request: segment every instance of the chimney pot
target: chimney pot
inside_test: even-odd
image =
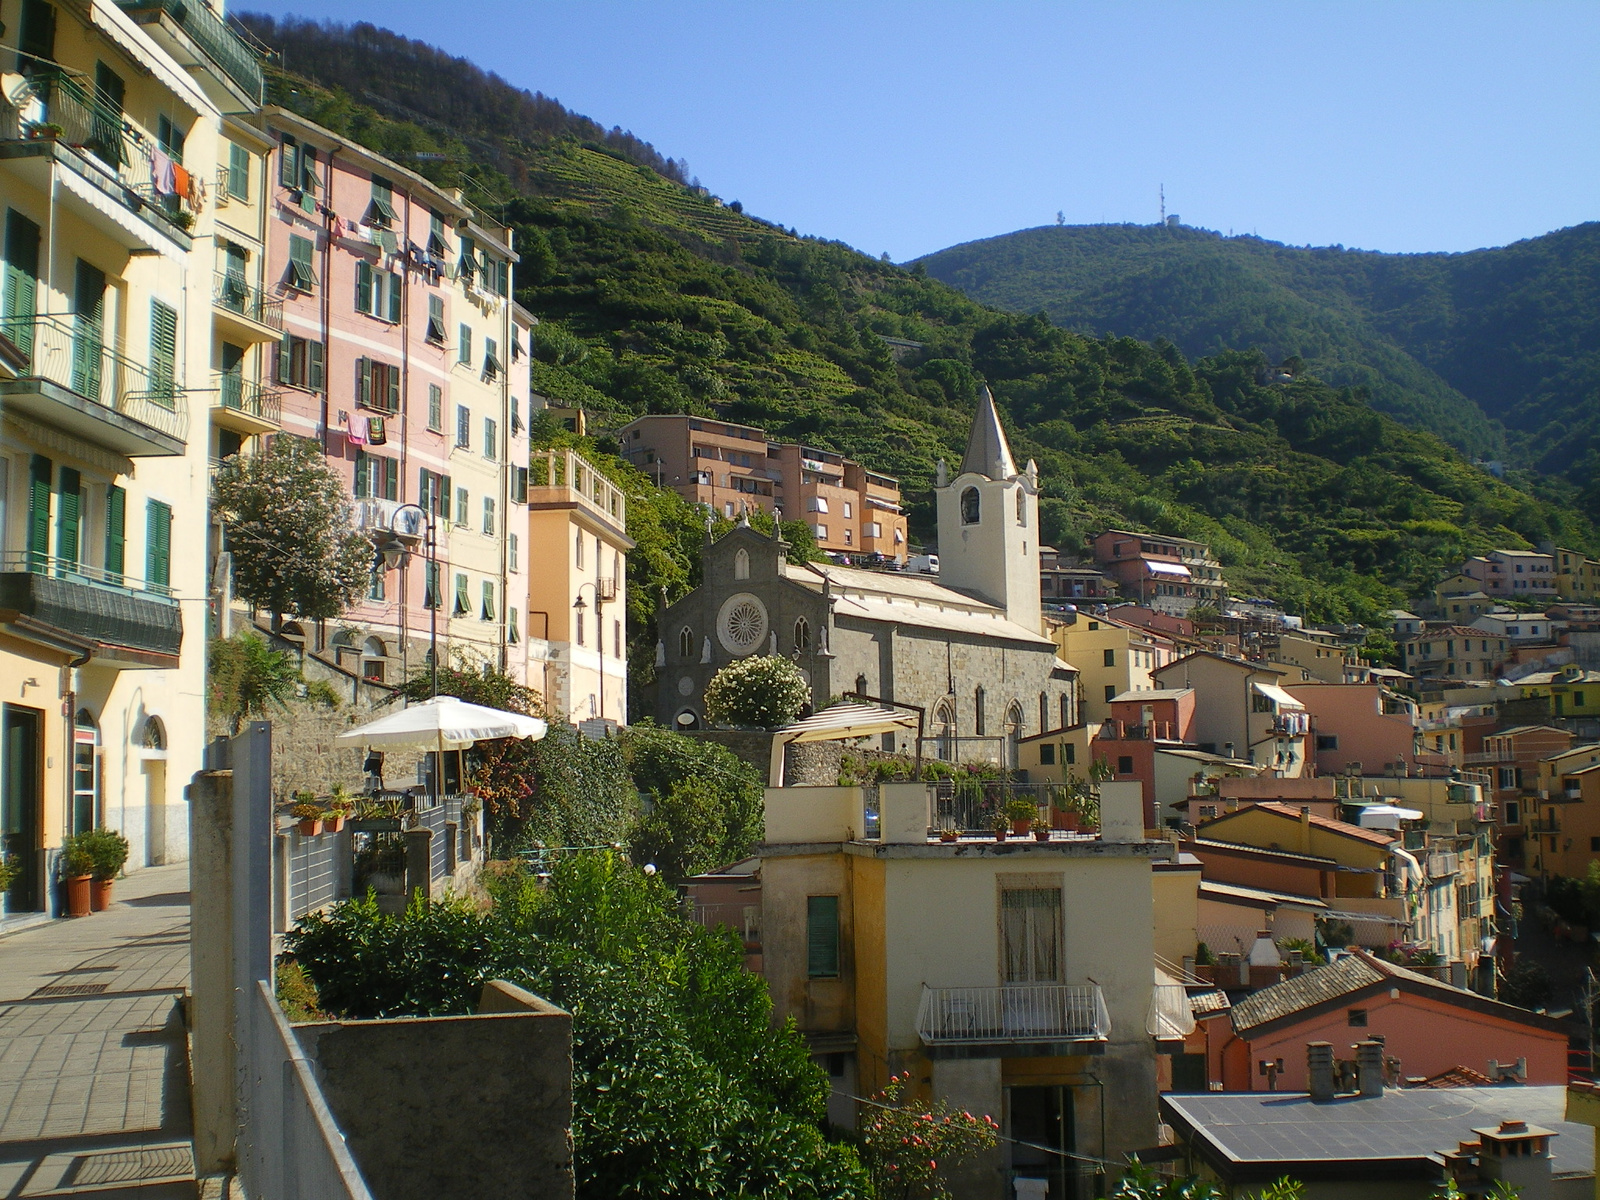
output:
[[[1357,1055],[1359,1093],[1364,1098],[1381,1097],[1384,1089],[1383,1064],[1383,1043],[1372,1039],[1367,1039],[1354,1045]]]
[[[1307,1042],[1308,1088],[1310,1100],[1320,1103],[1331,1101],[1334,1097],[1332,1044],[1325,1041]]]

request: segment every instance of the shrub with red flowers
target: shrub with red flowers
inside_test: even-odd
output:
[[[951,1193],[940,1175],[940,1169],[980,1151],[992,1149],[997,1143],[998,1126],[990,1116],[950,1110],[942,1101],[930,1108],[908,1095],[912,1076],[908,1073],[892,1076],[883,1091],[873,1098],[861,1131],[861,1157],[869,1170],[878,1200],[950,1200]]]

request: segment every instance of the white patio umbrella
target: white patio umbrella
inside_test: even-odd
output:
[[[448,749],[464,749],[480,741],[508,738],[542,739],[548,730],[547,722],[539,718],[469,703],[453,696],[438,696],[337,735],[334,742],[349,745],[434,747],[441,757],[434,779],[434,792],[438,795],[443,752]]]

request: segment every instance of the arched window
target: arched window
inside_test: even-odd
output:
[[[1015,769],[1020,765],[1019,743],[1024,731],[1022,707],[1014,701],[1007,709],[1003,731],[1005,742],[1005,764],[1008,768]]]
[[[146,719],[141,732],[141,747],[146,750],[153,750],[164,751],[167,747],[167,740],[164,726],[159,717],[151,716]]]
[[[99,822],[99,730],[94,718],[87,709],[80,709],[76,715],[74,733],[72,773],[72,832],[81,833],[94,829]]]
[[[1040,693],[1038,700],[1039,708],[1039,732],[1045,732],[1049,727],[1049,699],[1046,693]]]
[[[693,730],[699,728],[699,719],[696,713],[687,709],[680,712],[675,719],[675,725],[680,730]]]
[[[804,652],[809,650],[811,640],[809,622],[805,617],[799,617],[794,624],[793,637],[795,650]]]
[[[978,489],[974,487],[968,487],[961,492],[960,503],[961,524],[965,525],[978,524],[980,520],[980,501]]]
[[[687,660],[693,658],[695,651],[693,631],[690,627],[685,626],[680,630],[679,639],[679,656]]]
[[[940,701],[934,709],[931,731],[934,740],[935,754],[941,761],[955,761],[956,753],[956,743],[954,707],[951,701],[947,698]]]
[[[1023,487],[1018,487],[1016,494],[1016,520],[1018,525],[1026,526],[1027,522],[1026,491]]]
[[[749,554],[745,549],[741,548],[737,552],[734,559],[734,580],[748,580],[750,571]]]
[[[855,680],[855,691],[862,695],[866,694],[868,683],[867,677],[863,674],[858,674]]]
[[[980,685],[975,689],[974,698],[974,732],[976,736],[983,736],[986,732],[985,709],[985,689]]]
[[[381,683],[385,677],[385,664],[384,660],[387,656],[387,650],[384,642],[375,635],[366,639],[362,647],[361,675],[363,679]]]

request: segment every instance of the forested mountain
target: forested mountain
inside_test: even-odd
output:
[[[1260,354],[1245,349],[1190,361],[1174,343],[1075,334],[1043,317],[989,309],[917,269],[905,270],[834,243],[796,238],[658,170],[585,119],[570,117],[558,133],[521,127],[515,90],[459,60],[449,60],[451,111],[404,118],[387,88],[437,51],[375,31],[317,27],[318,82],[280,69],[269,72],[272,99],[503,211],[518,233],[518,299],[540,317],[534,363],[536,388],[555,399],[585,405],[616,424],[638,412],[698,412],[766,426],[772,434],[841,451],[902,479],[915,533],[932,533],[931,475],[938,456],[959,459],[980,380],[989,383],[1007,415],[1018,457],[1039,460],[1045,537],[1064,549],[1079,548],[1085,534],[1115,522],[1206,539],[1215,546],[1237,591],[1266,593],[1313,617],[1369,620],[1464,553],[1549,539],[1600,550],[1594,527],[1555,487],[1492,479],[1434,437],[1375,412],[1358,389],[1332,387],[1307,371],[1284,383]],[[303,28],[247,18],[264,41],[291,46],[304,42]],[[923,344],[896,357],[885,336]]]
[[[954,247],[918,260],[933,275],[983,302],[1022,312],[1040,311],[1080,332],[1169,338],[1191,357],[1256,346],[1275,361],[1297,355],[1330,383],[1366,386],[1375,406],[1468,450],[1570,475],[1588,485],[1600,480],[1600,223],[1588,223],[1508,246],[1457,254],[1384,254],[1333,247],[1298,247],[1184,227],[1116,225],[1042,227]]]

